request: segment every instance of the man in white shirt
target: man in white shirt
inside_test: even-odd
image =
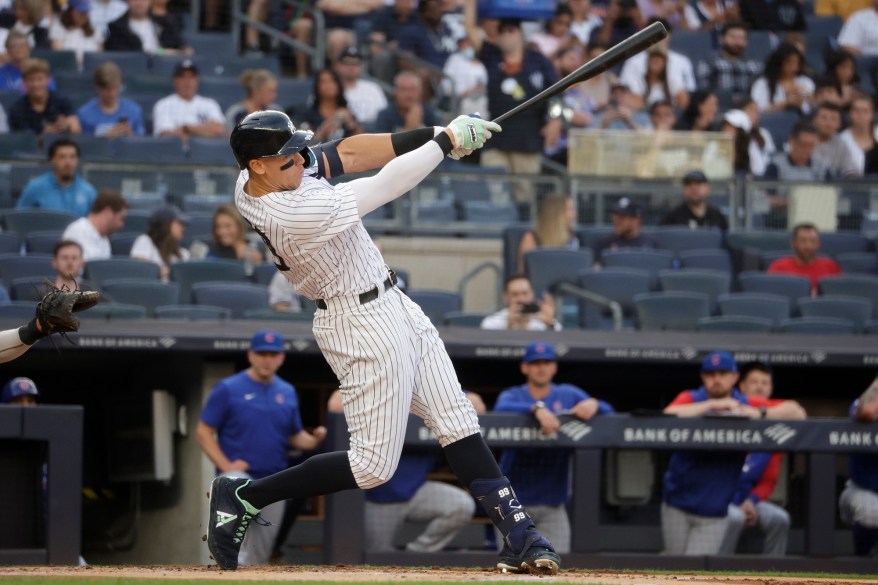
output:
[[[349,47],[341,53],[335,65],[335,69],[343,83],[345,96],[349,109],[361,124],[370,125],[374,123],[378,114],[388,106],[388,100],[378,84],[372,81],[361,78],[363,57],[356,47]]]
[[[102,190],[98,194],[87,216],[81,218],[68,225],[62,236],[62,240],[70,240],[79,244],[82,249],[83,260],[87,262],[92,260],[109,259],[112,254],[110,242],[108,237],[124,227],[124,223],[128,212],[129,204],[118,192],[110,190]]]
[[[857,11],[850,15],[841,30],[838,37],[838,43],[841,47],[854,55],[878,56],[878,0],[874,0],[873,7]]]
[[[92,26],[95,30],[100,32],[104,37],[107,35],[109,23],[116,20],[128,11],[128,5],[121,0],[95,0],[91,4],[91,9],[89,13],[89,19]]]
[[[554,318],[555,312],[555,304],[551,295],[544,293],[541,301],[537,302],[532,286],[528,278],[523,274],[514,274],[507,278],[504,285],[503,302],[507,307],[486,317],[480,325],[481,329],[494,330],[519,330],[542,331],[551,330],[560,331],[563,326]]]
[[[198,95],[198,70],[193,61],[186,59],[176,66],[173,76],[173,84],[175,93],[158,101],[153,108],[153,135],[158,136],[180,136],[185,141],[189,136],[220,137],[225,135],[225,117],[218,103],[213,99]]]
[[[688,56],[669,49],[671,27],[664,19],[651,19],[650,23],[658,21],[662,23],[669,32],[668,36],[655,46],[667,54],[667,78],[668,86],[672,88],[681,88],[690,93],[696,91],[696,80],[692,63]],[[624,65],[621,71],[619,81],[633,91],[645,85],[645,76],[647,67],[648,51],[643,51],[625,61]]]

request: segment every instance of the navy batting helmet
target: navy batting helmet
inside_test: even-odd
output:
[[[39,393],[35,384],[32,380],[26,377],[17,377],[7,382],[3,387],[0,397],[0,403],[9,403],[15,398],[26,395],[38,396]]]
[[[316,160],[308,145],[314,132],[297,130],[287,115],[280,111],[267,110],[255,112],[246,116],[233,130],[230,137],[231,148],[241,169],[246,169],[250,160],[281,155],[289,155],[297,152],[305,158],[305,168],[310,167]]]

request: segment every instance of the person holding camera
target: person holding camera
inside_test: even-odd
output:
[[[562,326],[555,318],[555,302],[549,293],[544,293],[541,300],[537,301],[532,285],[526,275],[518,273],[507,278],[504,285],[503,300],[505,308],[484,318],[480,327],[487,330],[518,330],[545,331],[549,330],[560,331]]]

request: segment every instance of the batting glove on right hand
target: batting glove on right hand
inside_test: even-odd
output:
[[[483,147],[486,141],[492,137],[492,132],[501,132],[502,128],[498,124],[476,117],[468,115],[463,115],[454,119],[447,127],[451,132],[454,138],[455,144],[455,150],[462,149],[466,149],[472,151]]]

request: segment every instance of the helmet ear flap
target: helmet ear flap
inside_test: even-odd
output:
[[[304,168],[310,168],[316,164],[316,157],[310,147],[305,146],[299,153],[304,159]]]

